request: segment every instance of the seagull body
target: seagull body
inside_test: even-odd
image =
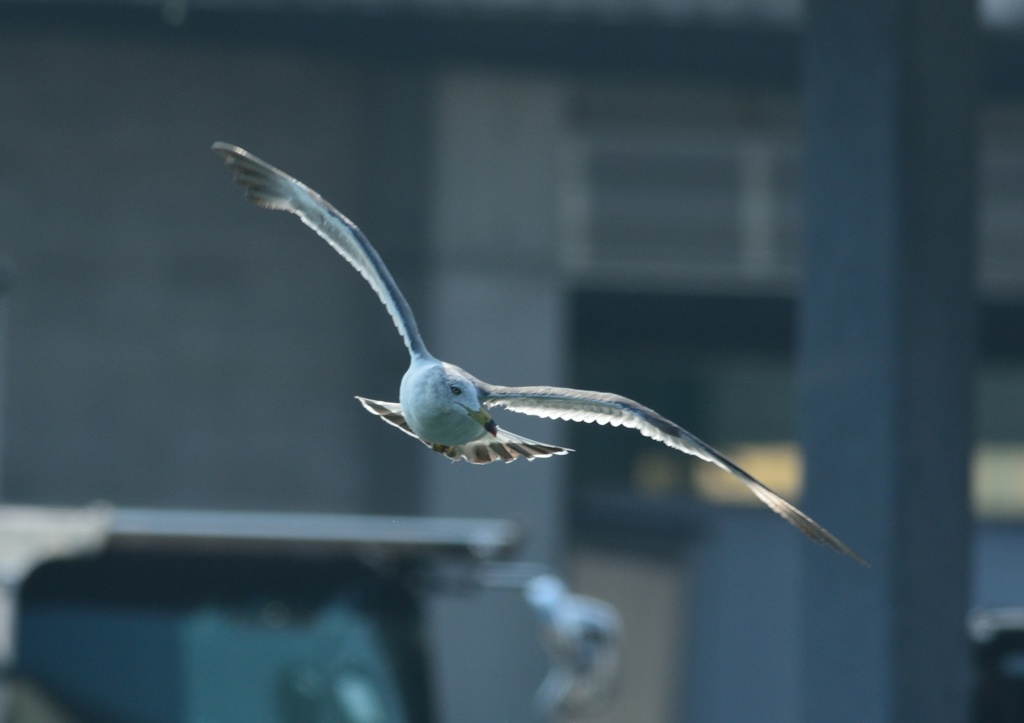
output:
[[[414,357],[402,380],[400,388],[400,405],[410,429],[420,438],[453,447],[457,447],[474,441],[486,433],[478,419],[469,415],[470,411],[482,409],[471,385],[462,385],[460,370],[449,368],[432,358]],[[452,393],[457,389],[461,390],[455,399]]]
[[[381,259],[359,228],[309,187],[237,146],[219,142],[212,149],[223,158],[249,200],[265,208],[293,213],[325,240],[364,277],[388,311],[409,352],[411,364],[402,379],[398,404],[356,397],[367,410],[449,458],[479,464],[502,460],[509,462],[521,457],[528,460],[566,454],[569,449],[528,439],[497,427],[487,410],[496,407],[538,417],[627,427],[673,448],[717,465],[738,477],[758,499],[813,540],[866,564],[851,548],[719,452],[669,419],[630,399],[613,394],[547,386],[510,387],[485,383],[457,366],[441,361],[427,351],[410,307]]]

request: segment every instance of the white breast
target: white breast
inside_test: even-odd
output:
[[[409,426],[421,439],[432,444],[459,445],[478,439],[486,433],[482,426],[467,415],[466,410],[454,401],[443,381],[444,370],[439,361],[419,359],[413,362],[403,377],[400,390],[400,402],[404,416]]]

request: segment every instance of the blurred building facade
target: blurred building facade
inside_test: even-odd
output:
[[[395,400],[406,354],[377,300],[342,260],[294,219],[247,205],[208,148],[215,139],[239,144],[311,185],[360,225],[377,247],[414,307],[432,350],[489,381],[512,384],[555,383],[627,393],[675,419],[793,498],[800,497],[793,359],[801,237],[800,4],[795,2],[565,3],[167,3],[0,3],[0,220],[9,275],[2,496],[5,501],[71,505],[101,500],[132,506],[495,516],[520,520],[530,536],[521,556],[563,567],[577,590],[610,600],[624,612],[628,638],[624,694],[606,720],[696,720],[793,720],[798,702],[798,545],[807,544],[766,512],[746,506],[714,472],[626,432],[508,418],[514,431],[579,449],[566,459],[481,468],[451,464],[365,414],[352,395]],[[1024,582],[1006,570],[1022,548],[1024,461],[1024,340],[1015,329],[1024,316],[1024,77],[1017,6],[993,1],[983,5],[987,57],[979,174],[981,342],[974,496],[980,522],[974,603],[1024,603]],[[503,591],[438,602],[431,613],[441,721],[525,720],[545,663],[525,607]],[[750,588],[758,589],[758,621],[750,616]],[[855,530],[834,530],[856,546]]]

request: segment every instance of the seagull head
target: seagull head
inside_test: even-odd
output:
[[[476,386],[463,377],[449,373],[442,376],[442,382],[445,388],[444,392],[448,397],[452,405],[463,409],[468,416],[479,424],[492,435],[497,436],[497,425],[481,404]]]

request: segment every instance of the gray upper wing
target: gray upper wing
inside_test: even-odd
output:
[[[556,387],[533,386],[529,387],[509,387],[492,385],[476,380],[483,404],[488,407],[503,407],[512,411],[540,417],[570,421],[604,424],[634,429],[648,437],[712,463],[730,472],[742,481],[758,499],[814,541],[828,546],[866,565],[865,561],[849,547],[827,530],[715,449],[678,425],[651,409],[621,395]]]
[[[234,173],[234,179],[244,190],[249,200],[265,208],[293,213],[325,240],[363,276],[386,307],[411,354],[428,355],[410,307],[378,254],[357,226],[315,192],[304,184],[241,148],[218,141],[211,147]]]

